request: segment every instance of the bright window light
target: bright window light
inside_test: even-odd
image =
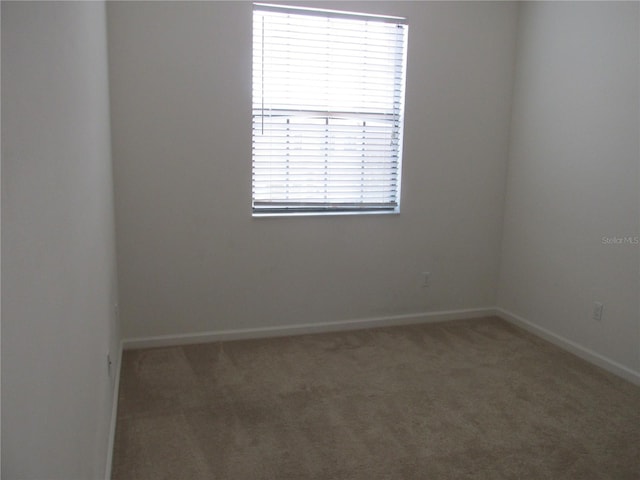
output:
[[[266,214],[336,212],[399,212],[407,30],[407,25],[399,18],[256,4],[253,15],[253,215]]]

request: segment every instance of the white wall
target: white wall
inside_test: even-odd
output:
[[[62,2],[25,3],[2,2],[2,393],[2,479],[94,479],[104,476],[111,409],[112,387],[107,370],[106,355],[109,350],[115,356],[118,335],[112,305],[116,298],[112,180],[110,152],[105,4]]]
[[[517,5],[507,3],[333,2],[322,6],[406,16],[410,24],[402,206],[401,215],[275,218],[251,218],[251,2],[108,2],[112,114],[121,310],[125,338],[344,320],[420,312],[495,306],[507,155]],[[428,294],[421,286],[420,271],[432,271],[432,286]]]
[[[640,372],[640,318],[638,301],[640,293],[640,246],[603,244],[602,238],[640,236],[639,214],[640,112],[639,46],[640,42],[638,3],[534,2],[521,5],[516,70],[502,261],[498,305],[537,326],[636,372]],[[603,302],[605,306],[602,322],[591,319],[593,301]]]

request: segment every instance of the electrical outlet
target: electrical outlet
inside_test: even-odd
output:
[[[110,378],[112,377],[112,362],[111,357],[109,351],[106,356],[107,358],[107,371]]]
[[[600,302],[594,302],[593,310],[592,315],[593,320],[597,321],[601,321],[602,319],[604,305]]]
[[[426,288],[430,287],[431,281],[431,273],[429,272],[422,272],[422,288]]]

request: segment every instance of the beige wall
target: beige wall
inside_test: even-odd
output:
[[[120,293],[125,338],[344,320],[422,312],[495,306],[515,45],[516,5],[507,3],[403,2],[322,3],[328,7],[406,16],[410,25],[401,215],[275,218],[251,218],[251,2],[108,3],[108,19]],[[428,292],[421,288],[421,271],[432,271],[432,285]]]
[[[119,339],[112,306],[116,299],[113,206],[109,127],[105,8],[103,3],[22,3],[2,2],[2,479],[95,479],[104,476],[111,413],[112,387],[107,368],[107,351],[115,358]]]
[[[564,3],[534,2],[521,5],[508,181],[501,274],[498,305],[537,326],[636,372],[636,378],[640,378],[640,316],[638,303],[640,295],[640,246],[636,244],[606,244],[608,238],[639,237],[640,192],[639,177],[640,150],[639,7],[638,2],[618,3],[608,2]],[[605,304],[602,322],[591,319],[594,300]]]

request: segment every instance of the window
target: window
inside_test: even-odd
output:
[[[255,4],[253,16],[253,140],[252,203],[254,215],[267,214],[329,212],[399,212],[407,30],[404,19],[315,9]]]

